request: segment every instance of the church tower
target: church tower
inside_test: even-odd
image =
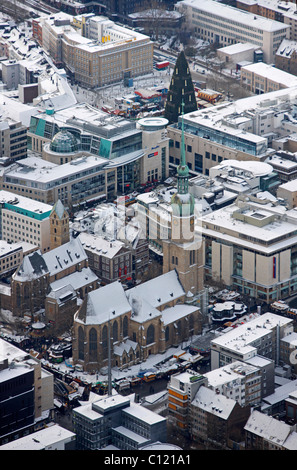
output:
[[[67,211],[66,211],[64,206],[60,200],[58,200],[53,207],[50,216],[50,248],[51,250],[60,246],[65,243],[69,242],[69,216]]]
[[[189,191],[189,169],[186,163],[185,154],[183,104],[182,102],[182,124],[181,147],[181,154],[180,163],[177,169],[177,192],[172,196],[171,201],[172,214],[171,217],[171,235],[168,240],[163,240],[163,273],[176,269],[180,280],[186,293],[195,294],[203,289],[203,272],[202,249],[202,240],[195,232],[195,201],[193,196]]]

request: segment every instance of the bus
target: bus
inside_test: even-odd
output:
[[[155,64],[156,68],[156,69],[161,70],[166,68],[169,67],[170,63],[169,61],[161,61],[163,62],[158,62]]]

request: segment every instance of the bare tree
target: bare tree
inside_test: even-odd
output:
[[[150,31],[154,40],[158,41],[161,27],[164,21],[167,21],[169,13],[171,12],[167,12],[166,5],[162,3],[157,0],[146,0],[141,2],[141,6],[139,7],[138,12],[143,12],[143,22],[144,28]]]

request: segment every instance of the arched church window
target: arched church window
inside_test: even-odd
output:
[[[114,321],[113,324],[113,342],[117,342],[118,340],[118,325],[117,321]]]
[[[189,328],[190,334],[193,334],[194,332],[194,320],[192,315],[190,315],[189,320]]]
[[[29,287],[30,286],[26,285],[24,287],[24,305],[28,308],[30,305],[30,292]]]
[[[21,303],[21,299],[20,286],[18,283],[16,286],[16,301],[17,307],[20,307]]]
[[[82,327],[80,326],[78,330],[78,357],[80,360],[84,360],[84,332]]]
[[[167,326],[165,330],[165,340],[166,342],[169,341],[169,335],[170,331],[169,330],[169,326]]]
[[[97,358],[97,332],[95,328],[92,328],[89,333],[89,357],[90,361],[95,361]]]
[[[106,324],[103,328],[102,333],[102,353],[103,359],[109,358],[108,357],[108,330]]]
[[[147,334],[146,343],[147,345],[153,343],[155,340],[155,330],[154,325],[150,325],[147,330]]]
[[[123,336],[124,338],[128,336],[128,318],[129,317],[125,316],[123,322]]]

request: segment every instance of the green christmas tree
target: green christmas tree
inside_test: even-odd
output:
[[[172,75],[167,97],[165,108],[164,117],[167,118],[170,124],[178,122],[178,117],[182,111],[182,101],[184,104],[184,114],[197,110],[197,104],[190,69],[187,60],[183,51],[181,51],[176,61],[175,67]]]

